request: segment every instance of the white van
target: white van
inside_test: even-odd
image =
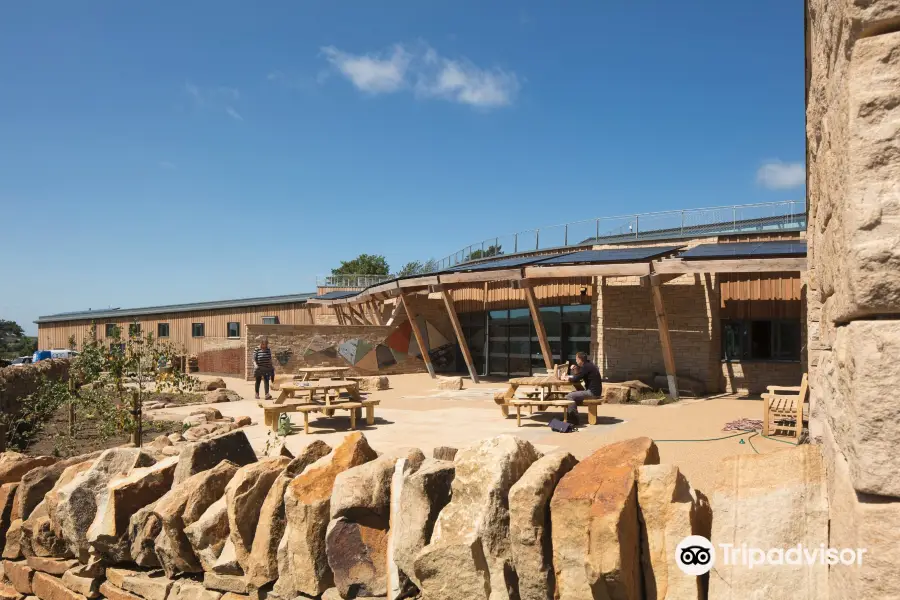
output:
[[[64,359],[66,358],[71,359],[76,357],[80,353],[74,350],[64,349],[51,349],[50,351],[51,355],[50,358],[59,359]]]

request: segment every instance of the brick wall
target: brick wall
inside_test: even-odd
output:
[[[721,374],[724,384],[724,391],[731,393],[761,394],[766,391],[767,386],[775,385],[796,386],[800,384],[804,368],[802,362],[787,362],[783,363],[743,361],[744,362],[721,362]]]
[[[201,350],[197,354],[199,372],[204,373],[244,376],[245,343],[243,338],[238,339],[230,338],[203,338]]]

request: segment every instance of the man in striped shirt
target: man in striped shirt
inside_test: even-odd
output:
[[[255,382],[255,398],[259,400],[260,384],[264,380],[265,398],[267,400],[273,399],[269,391],[270,380],[274,380],[274,367],[271,350],[269,347],[267,338],[262,338],[259,347],[253,352],[253,359]]]

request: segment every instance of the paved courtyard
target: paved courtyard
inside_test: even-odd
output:
[[[502,434],[514,434],[530,441],[544,452],[561,448],[581,459],[607,443],[645,435],[657,440],[662,462],[677,464],[693,485],[702,491],[710,491],[717,463],[726,455],[754,453],[746,435],[718,441],[694,441],[666,442],[660,440],[699,440],[731,435],[721,430],[726,423],[742,418],[762,419],[763,406],[760,400],[728,398],[692,399],[665,406],[605,405],[599,408],[599,425],[584,425],[577,433],[565,434],[554,433],[546,426],[553,414],[545,413],[522,419],[522,427],[517,427],[515,417],[504,419],[493,399],[494,392],[507,388],[502,381],[473,383],[465,378],[465,390],[452,392],[437,390],[435,381],[425,374],[390,376],[391,389],[370,393],[370,397],[381,400],[374,425],[368,427],[363,419],[359,427],[376,450],[386,452],[403,447],[419,447],[428,455],[437,446],[462,447],[482,439]],[[253,398],[253,383],[236,378],[224,378],[228,387],[246,398],[241,401],[214,405],[225,416],[250,416],[254,423],[245,430],[255,449],[262,450],[273,436],[263,424],[262,410]],[[293,413],[294,433],[286,438],[287,447],[295,453],[315,439],[322,439],[334,447],[349,431],[349,419],[343,411],[330,418],[313,414],[310,435],[303,434],[301,416]],[[751,443],[761,454],[787,448],[786,444],[754,436]],[[181,419],[195,409],[196,405],[154,412],[153,417]],[[582,423],[586,423],[586,409],[582,409]]]

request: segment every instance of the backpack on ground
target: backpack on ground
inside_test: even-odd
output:
[[[561,420],[555,418],[550,421],[549,426],[553,431],[563,433],[568,433],[572,432],[577,431],[577,427],[573,424],[561,421]]]

